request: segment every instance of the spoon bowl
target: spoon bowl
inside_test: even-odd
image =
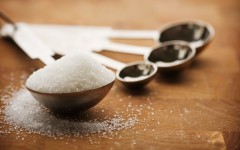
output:
[[[126,86],[132,88],[140,88],[144,86],[150,82],[154,77],[157,72],[158,69],[156,65],[150,62],[134,62],[128,64],[121,69],[118,70],[116,74],[116,78],[120,81]]]
[[[42,93],[31,89],[27,87],[26,87],[30,92],[35,99],[46,108],[49,109],[54,112],[59,113],[67,114],[76,113],[89,109],[99,103],[107,94],[110,90],[113,85],[114,81],[113,81],[108,84],[104,86],[94,89],[80,92],[68,93]]]
[[[157,72],[158,68],[154,63],[150,62],[134,62],[126,64],[112,59],[108,57],[96,53],[92,53],[92,57],[93,56],[102,64],[113,69],[117,70],[116,75],[117,80],[118,80],[124,85],[129,88],[134,89],[142,88],[144,86],[150,82],[154,77]]]
[[[161,45],[154,48],[148,53],[143,57],[145,57],[145,61],[148,62],[154,63],[157,65],[159,72],[164,73],[177,73],[182,71],[188,67],[192,62],[196,53],[196,52],[195,48],[190,45],[189,43],[182,41],[171,41],[167,42],[161,43]]]
[[[159,32],[160,33],[158,38],[156,42],[159,43],[159,42],[162,43],[162,42],[178,40],[189,42],[192,46],[196,48],[196,55],[197,55],[202,52],[202,51],[210,42],[213,38],[215,33],[213,28],[212,25],[209,24],[203,21],[197,20],[193,20],[191,21],[180,21],[172,23],[167,24],[160,29]]]

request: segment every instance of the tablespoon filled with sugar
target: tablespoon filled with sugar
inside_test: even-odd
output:
[[[0,12],[0,17],[7,22],[12,24],[15,28],[14,32],[8,32],[13,34],[8,35],[30,58],[34,59],[38,58],[46,65],[44,68],[40,69],[35,72],[27,79],[26,83],[26,87],[30,92],[35,99],[43,106],[48,109],[54,112],[67,114],[72,113],[77,113],[91,108],[100,102],[107,94],[110,90],[115,80],[115,74],[111,71],[104,67],[93,58],[89,55],[83,55],[82,53],[72,54],[63,57],[55,61],[52,55],[54,54],[49,47],[36,36],[26,24],[17,25],[8,17],[2,12]]]
[[[107,94],[110,90],[114,82],[115,78],[115,74],[110,70],[103,66],[98,62],[94,58],[88,54],[78,53],[74,53],[65,56],[55,61],[36,71],[27,79],[26,83],[26,87],[37,101],[47,108],[55,112],[62,113],[75,113],[89,109],[99,103]]]
[[[158,68],[157,67],[154,63],[148,62],[141,62],[143,61],[129,63],[127,64],[117,61],[102,55],[95,53],[91,53],[92,56],[96,58],[99,62],[106,66],[117,70],[116,74],[116,78],[124,85],[127,87],[134,89],[142,88],[143,87],[149,83],[154,77],[157,72]]]

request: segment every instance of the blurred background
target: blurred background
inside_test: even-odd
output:
[[[111,26],[117,29],[158,29],[162,25],[169,22],[184,19],[200,19],[208,22],[213,25],[216,31],[216,36],[211,45],[216,45],[214,50],[203,52],[206,53],[217,53],[221,55],[221,50],[215,49],[218,47],[235,50],[239,48],[239,34],[240,12],[239,14],[240,5],[238,0],[211,0],[213,1],[205,0],[167,0],[169,1],[161,0],[100,0],[40,0],[42,1],[34,0],[0,0],[0,8],[10,16],[14,20],[17,22],[23,21],[29,23],[58,24],[81,25],[88,25]],[[155,43],[151,41],[136,41],[132,40],[130,41],[120,41],[120,42],[151,46]],[[122,55],[117,56],[113,54],[113,58],[126,62],[126,60],[122,59]],[[129,56],[129,60],[133,61],[141,59],[141,57]],[[237,53],[238,57],[240,55],[238,51]]]
[[[240,75],[240,0],[127,0],[0,0],[0,8],[14,20],[18,22],[45,24],[89,25],[106,26],[110,26],[116,29],[158,29],[163,25],[170,22],[183,19],[198,19],[203,20],[213,25],[216,34],[212,42],[200,56],[198,56],[190,68],[183,74],[182,78],[171,78],[171,81],[165,80],[161,78],[157,78],[150,84],[145,92],[141,92],[132,93],[120,86],[119,82],[116,82],[116,86],[106,99],[102,105],[120,108],[116,95],[123,97],[123,103],[131,102],[134,104],[140,104],[148,101],[144,99],[144,94],[149,94],[151,90],[156,91],[158,94],[153,96],[155,110],[163,110],[160,114],[154,115],[153,119],[160,120],[161,124],[152,124],[152,118],[148,120],[152,126],[146,128],[154,128],[157,139],[152,136],[153,132],[149,133],[142,133],[141,127],[145,128],[145,123],[135,129],[140,134],[122,133],[123,139],[115,139],[111,140],[105,139],[103,146],[110,146],[114,143],[117,148],[117,145],[113,141],[125,144],[131,142],[129,137],[134,135],[140,149],[145,142],[151,143],[153,147],[163,146],[167,147],[172,144],[179,148],[185,149],[186,144],[189,149],[197,149],[200,147],[206,149],[216,148],[217,149],[239,149],[240,145],[240,106],[240,83],[239,79]],[[12,41],[0,38],[0,74],[11,72],[16,72],[20,70],[26,70],[30,73],[33,71],[28,68],[37,69],[44,64],[37,60],[32,60],[17,47]],[[123,62],[129,62],[143,60],[141,56],[103,51],[102,54]],[[148,46],[152,46],[156,43],[150,40],[117,40],[117,42]],[[54,145],[53,148],[60,148],[58,141],[52,141],[40,136],[36,136],[46,145]],[[15,139],[14,135],[10,138],[13,142],[8,140],[10,136],[7,137],[0,134],[0,140],[7,142],[4,146],[13,145]],[[28,145],[29,143],[39,148],[37,144],[31,142],[31,139],[25,143],[17,141],[16,147],[22,144]],[[180,117],[186,107],[191,113]],[[75,144],[84,145],[84,139],[80,142],[75,140],[71,146]],[[169,115],[170,110],[176,110],[176,113]],[[202,137],[198,138],[195,133],[201,133]],[[128,97],[131,93],[133,98],[129,101]],[[65,143],[62,140],[62,145],[67,147]],[[1,88],[5,87],[0,81]],[[103,148],[101,143],[98,148]],[[5,142],[0,142],[3,146]],[[10,84],[6,81],[5,85]],[[183,137],[181,133],[186,134]]]

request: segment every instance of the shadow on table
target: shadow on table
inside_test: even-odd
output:
[[[199,70],[203,69],[214,68],[217,66],[214,61],[208,58],[202,57],[200,58],[196,58],[196,60],[194,60],[189,68],[190,69],[195,69]]]
[[[187,81],[187,74],[186,69],[185,71],[180,73],[178,72],[179,73],[164,74],[159,74],[156,76],[156,80],[154,80],[160,83],[175,84],[179,84],[183,83]]]
[[[205,72],[212,68],[215,68],[214,62],[211,61],[211,60],[203,58],[195,60],[194,60],[190,67],[186,69],[181,72],[163,73],[158,73],[156,77],[156,81],[160,83],[173,84],[182,84],[188,82],[189,82],[190,78],[191,77],[188,77],[192,75],[191,71],[195,70],[199,72]]]
[[[151,91],[149,87],[147,86],[140,88],[134,88],[136,89],[126,87],[122,85],[118,87],[121,88],[119,89],[128,95],[135,96],[145,96],[149,95],[149,94]]]
[[[94,109],[90,109],[82,112],[76,113],[70,113],[72,114],[68,113],[50,112],[50,114],[57,118],[62,120],[75,121],[83,122],[90,121],[97,119],[101,119],[105,118],[107,112],[106,111],[108,110],[105,110],[105,113],[98,113],[102,111],[101,110],[95,107]]]

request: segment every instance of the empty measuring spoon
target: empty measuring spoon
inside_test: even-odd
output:
[[[122,44],[111,42],[105,34],[105,32],[109,32],[109,28],[102,28],[98,29],[97,27],[81,27],[73,26],[75,27],[61,26],[55,26],[51,27],[50,25],[43,26],[35,26],[31,26],[34,28],[36,33],[42,38],[42,40],[46,43],[59,54],[64,55],[80,49],[87,49],[91,50],[100,51],[104,49],[112,51],[143,55],[147,51],[151,49],[148,47],[136,46],[132,45]],[[167,24],[160,28],[158,36],[152,31],[145,31],[119,30],[113,30],[110,35],[113,35],[113,37],[119,37],[123,38],[128,36],[133,38],[138,36],[142,38],[146,37],[146,39],[151,37],[157,42],[161,43],[166,41],[177,40],[181,40],[186,41],[192,44],[196,49],[198,54],[203,50],[206,45],[210,42],[214,35],[214,31],[213,27],[209,24],[205,22],[197,20],[191,21],[178,21]],[[63,29],[62,31],[59,29]]]
[[[183,70],[187,68],[192,62],[196,54],[196,50],[190,43],[183,41],[171,41],[167,42],[164,42],[152,48],[149,48],[141,51],[144,56],[144,58],[145,62],[154,63],[157,65],[159,71],[163,73],[181,72]],[[109,63],[104,64],[110,67],[112,67],[108,65],[112,63],[109,60]],[[118,69],[120,68],[116,68],[114,69]]]
[[[116,74],[116,78],[124,85],[131,88],[140,88],[144,86],[150,82],[154,77],[157,72],[157,67],[154,63],[148,62],[135,62],[127,64],[117,61],[102,55],[96,53],[92,53],[93,56],[101,63],[106,66],[117,70]]]
[[[179,40],[187,42],[193,47],[196,49],[196,54],[195,56],[199,54],[210,42],[213,38],[215,33],[213,28],[210,24],[203,21],[197,20],[187,20],[185,21],[176,21],[162,26],[159,31],[155,31],[159,33],[157,34],[156,34],[152,31],[145,35],[143,34],[138,34],[138,32],[130,31],[132,30],[127,31],[123,30],[122,32],[118,32],[116,31],[111,34],[113,34],[113,38],[129,38],[127,37],[135,38],[144,39],[151,39],[155,40],[157,44],[160,44],[164,42],[171,41]],[[110,43],[107,48],[106,46],[105,48],[106,50],[115,51],[117,51],[112,49],[117,49],[118,52],[131,53],[131,54],[144,55],[152,48],[140,46],[120,45],[115,45],[118,43]],[[112,47],[110,46],[113,45]]]
[[[190,45],[196,49],[196,54],[199,54],[209,43],[213,38],[215,33],[213,28],[210,24],[203,21],[197,20],[186,20],[184,21],[176,21],[162,26],[159,30],[155,32],[151,31],[146,31],[145,34],[143,29],[142,33],[139,31],[135,31],[117,30],[113,31],[108,37],[112,37],[117,38],[117,37],[124,38],[136,38],[138,37],[142,39],[153,39],[158,43],[162,43],[168,41],[179,40],[188,42]],[[150,47],[139,46],[124,44],[120,44],[112,42],[106,37],[104,38],[105,37],[101,38],[96,38],[95,42],[94,40],[93,42],[94,37],[89,40],[88,40],[90,45],[95,47],[93,47],[89,48],[95,51],[100,51],[104,49],[106,50],[133,54],[144,55],[150,51],[152,51]],[[79,38],[81,39],[86,43],[80,45],[86,45],[87,42],[86,42],[87,38]],[[61,52],[65,54],[69,52],[68,51]],[[94,44],[91,43],[96,43]]]
[[[159,33],[160,33],[158,38],[157,41],[158,42],[162,43],[163,42],[175,40],[180,40],[188,42],[194,47],[196,48],[196,54],[199,54],[209,43],[213,38],[215,33],[213,28],[210,24],[203,21],[197,20],[194,20],[190,21],[179,21],[167,24],[160,28]]]
[[[125,38],[130,39],[134,38],[139,39],[154,39],[157,43],[161,43],[167,41],[178,40],[182,40],[191,43],[196,49],[198,55],[204,48],[210,42],[214,36],[214,31],[213,27],[209,24],[203,21],[197,20],[186,20],[184,21],[178,21],[172,22],[162,26],[159,31],[149,30],[115,30],[108,27],[93,27],[84,26],[86,27],[78,26],[50,25],[31,25],[31,27],[38,36],[53,49],[59,54],[65,55],[74,51],[78,51],[82,49],[87,49],[91,50],[100,51],[104,49],[107,50],[118,52],[128,53],[141,55],[145,54],[145,50],[149,50],[149,47],[136,46],[132,45],[122,44],[112,42],[107,38]],[[3,26],[2,30],[5,28]]]
[[[196,53],[196,52],[195,48],[190,45],[189,43],[182,41],[168,41],[170,42],[166,42],[159,44],[161,45],[154,48],[148,53],[147,52],[144,56],[145,61],[155,63],[158,67],[159,72],[166,73],[171,73],[180,72],[187,68],[192,62]]]

